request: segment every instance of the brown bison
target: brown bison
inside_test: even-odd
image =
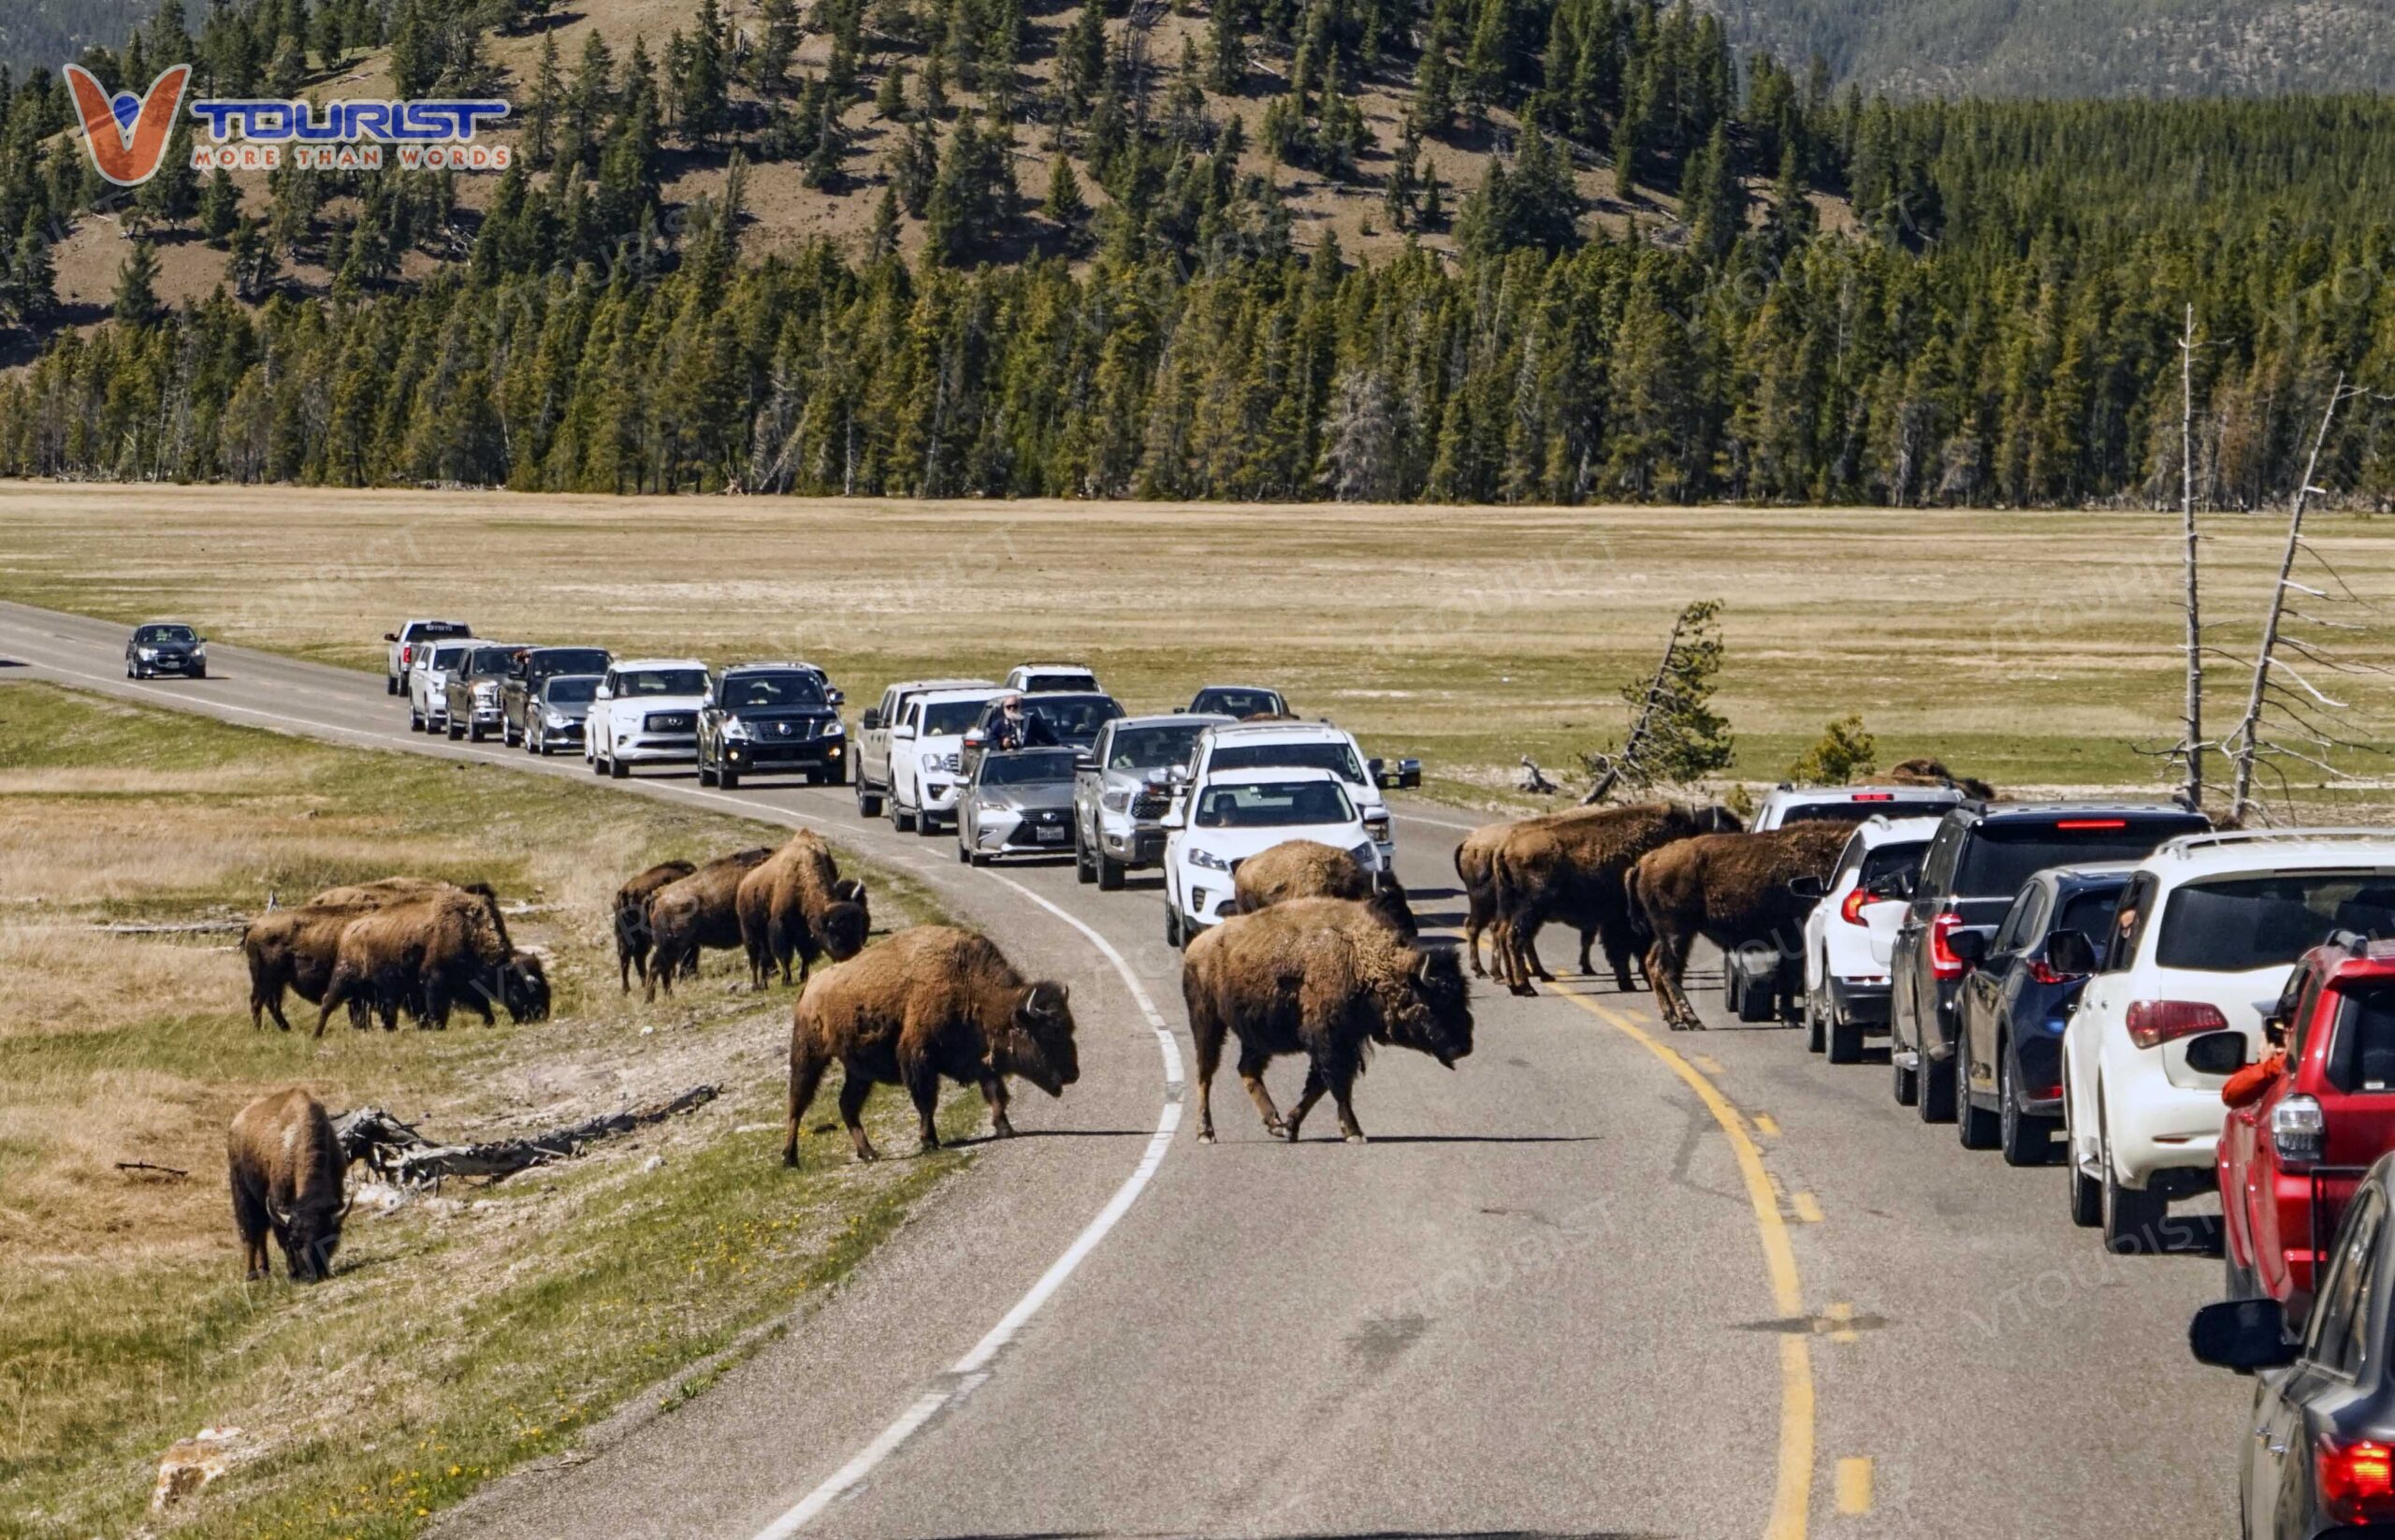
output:
[[[1764,833],[1699,835],[1648,852],[1633,866],[1624,884],[1627,901],[1653,937],[1646,966],[1667,1023],[1674,1030],[1702,1029],[1704,1024],[1684,994],[1683,976],[1691,947],[1700,935],[1728,952],[1755,945],[1782,950],[1794,944],[1813,900],[1796,895],[1789,886],[1798,877],[1827,878],[1853,829],[1842,821],[1812,821]]]
[[[645,999],[653,1001],[660,979],[670,997],[675,973],[695,973],[702,949],[728,950],[743,946],[737,899],[741,879],[773,856],[772,850],[757,848],[718,858],[659,888],[649,898],[645,914],[651,942],[645,984]]]
[[[1473,1023],[1462,968],[1451,949],[1427,949],[1401,938],[1360,903],[1330,898],[1299,898],[1233,917],[1192,940],[1183,957],[1183,995],[1196,1049],[1199,1140],[1214,1141],[1209,1093],[1227,1033],[1240,1039],[1239,1072],[1269,1131],[1297,1140],[1303,1119],[1326,1091],[1334,1097],[1343,1136],[1353,1143],[1365,1140],[1352,1107],[1352,1088],[1372,1044],[1387,1044],[1426,1053],[1449,1068],[1473,1051]],[[1304,1054],[1310,1065],[1301,1097],[1285,1120],[1264,1086],[1263,1073],[1271,1057]]]
[[[328,1275],[348,1207],[344,1195],[346,1157],[325,1108],[305,1090],[295,1087],[257,1097],[234,1116],[228,1129],[228,1171],[234,1219],[243,1245],[245,1277],[257,1281],[269,1275],[267,1238],[270,1232],[284,1253],[288,1273],[294,1281],[313,1281]]]
[[[795,1006],[791,1047],[786,1166],[797,1166],[801,1123],[828,1066],[836,1059],[845,1069],[838,1108],[860,1160],[878,1159],[860,1119],[874,1083],[903,1084],[918,1111],[922,1150],[939,1147],[934,1118],[940,1079],[979,1085],[991,1111],[996,1137],[1011,1137],[1006,1077],[1018,1074],[1054,1097],[1078,1079],[1079,1066],[1067,985],[1053,981],[1026,981],[987,937],[950,926],[916,926],[808,982]]]
[[[1954,775],[1938,760],[1927,756],[1902,761],[1889,771],[1885,778],[1888,783],[1900,785],[1948,786],[1960,791],[1965,796],[1980,800],[1994,800],[1996,792],[1989,783],[1975,777]]]
[[[1235,873],[1236,913],[1254,913],[1285,900],[1301,897],[1333,897],[1363,903],[1405,940],[1415,939],[1419,928],[1402,889],[1392,874],[1374,875],[1348,852],[1314,840],[1286,840],[1240,863]]]
[[[494,1024],[493,1000],[500,1000],[515,1022],[544,1019],[550,1007],[549,986],[539,957],[515,950],[494,895],[479,888],[429,893],[357,916],[341,930],[315,1029],[319,1037],[336,1006],[349,1009],[353,1024],[363,1025],[370,1009],[389,1030],[402,1010],[423,1025],[445,1029],[452,1008],[462,1002]]]
[[[1573,925],[1581,934],[1580,971],[1590,973],[1590,936],[1601,941],[1619,990],[1635,988],[1631,966],[1644,935],[1624,896],[1624,879],[1636,862],[1650,851],[1699,835],[1740,829],[1737,815],[1717,805],[1692,808],[1668,802],[1596,809],[1524,821],[1513,827],[1489,851],[1488,876],[1494,963],[1514,994],[1531,994],[1531,978],[1549,979],[1535,954],[1538,931],[1550,921]]]
[[[839,879],[828,844],[812,831],[799,831],[767,860],[743,876],[736,890],[736,918],[748,958],[752,988],[764,989],[777,966],[784,984],[791,982],[791,958],[797,955],[802,985],[819,955],[838,963],[854,956],[864,945],[869,926],[864,886],[860,880]]]
[[[619,966],[619,981],[623,993],[629,993],[631,977],[636,968],[646,984],[651,937],[646,913],[648,901],[659,890],[694,872],[694,863],[675,859],[653,865],[629,879],[615,893],[613,916]]]
[[[395,876],[365,883],[330,888],[315,894],[308,902],[312,906],[351,906],[368,908],[379,908],[402,900],[450,889],[456,885],[441,879],[415,877]]]
[[[269,1013],[283,1031],[291,1030],[282,1007],[286,991],[295,991],[310,1004],[320,1003],[330,979],[340,935],[350,921],[395,903],[434,892],[458,891],[443,880],[395,876],[369,883],[332,888],[313,895],[306,905],[288,909],[271,908],[246,926],[240,943],[252,981],[250,1006],[254,1028],[263,1025],[261,1012]],[[468,891],[489,894],[488,886],[479,884]]]

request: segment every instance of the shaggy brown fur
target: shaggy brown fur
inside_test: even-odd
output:
[[[1197,1054],[1199,1141],[1213,1142],[1210,1091],[1227,1034],[1240,1039],[1239,1073],[1269,1132],[1296,1140],[1303,1119],[1326,1091],[1334,1097],[1343,1135],[1353,1143],[1365,1140],[1352,1106],[1352,1088],[1372,1043],[1385,1043],[1427,1053],[1450,1068],[1472,1051],[1473,1024],[1462,970],[1451,949],[1427,950],[1400,938],[1361,903],[1331,898],[1297,898],[1232,918],[1193,939],[1183,956],[1183,994]],[[1271,1057],[1304,1053],[1310,1069],[1299,1099],[1285,1120],[1262,1082]]]
[[[1589,974],[1589,937],[1601,940],[1619,991],[1633,990],[1632,964],[1644,935],[1624,898],[1624,877],[1642,856],[1680,839],[1741,828],[1737,815],[1720,806],[1694,807],[1658,802],[1535,820],[1514,827],[1490,851],[1489,879],[1493,961],[1514,994],[1533,994],[1531,978],[1548,978],[1535,957],[1535,939],[1544,923],[1559,922],[1574,926],[1581,935],[1580,970]]]
[[[346,1158],[324,1106],[305,1090],[295,1087],[257,1097],[233,1117],[227,1133],[228,1172],[234,1219],[243,1246],[245,1277],[259,1281],[269,1275],[267,1239],[270,1233],[284,1254],[287,1271],[293,1281],[312,1281],[327,1275],[347,1211],[344,1190]]]
[[[341,935],[351,922],[372,910],[364,905],[313,905],[269,910],[252,921],[244,929],[240,945],[251,978],[250,1010],[254,1029],[263,1027],[262,1013],[269,1013],[282,1031],[292,1029],[282,1006],[286,991],[296,991],[308,1004],[321,1003],[331,977]]]
[[[520,1021],[545,1016],[549,1000],[545,976],[537,959],[515,951],[494,896],[482,890],[434,893],[361,915],[343,927],[314,1032],[320,1037],[334,1008],[348,1006],[354,1025],[362,1025],[370,1008],[389,1030],[403,1009],[424,1025],[445,1029],[452,1007],[462,1002],[494,1024],[493,999],[503,998],[513,1017]]]
[[[1951,786],[1960,791],[1967,797],[1981,800],[1994,800],[1996,793],[1990,784],[1979,778],[1953,775],[1939,760],[1922,756],[1905,761],[1893,767],[1884,777],[1887,783],[1898,785]]]
[[[1252,913],[1297,897],[1335,897],[1362,903],[1406,941],[1416,937],[1419,929],[1404,893],[1391,874],[1377,880],[1352,854],[1317,841],[1299,839],[1283,842],[1240,863],[1235,877],[1236,913]]]
[[[840,879],[826,841],[811,831],[799,831],[769,859],[743,876],[736,891],[735,909],[754,988],[763,989],[777,966],[784,984],[790,983],[791,954],[798,957],[802,985],[818,957],[828,954],[835,963],[853,957],[864,946],[870,924],[863,882]]]
[[[395,876],[366,883],[331,888],[315,894],[308,902],[312,906],[352,906],[368,908],[376,908],[429,893],[450,889],[455,885],[441,879],[415,877]]]
[[[878,1159],[860,1117],[874,1083],[903,1084],[918,1111],[922,1149],[939,1147],[934,1118],[941,1077],[980,1087],[992,1113],[995,1136],[1011,1137],[1006,1077],[1018,1074],[1055,1097],[1078,1079],[1078,1058],[1067,984],[1050,981],[1027,982],[989,939],[975,933],[947,926],[914,926],[809,981],[795,1007],[791,1045],[788,1130],[783,1164],[796,1167],[802,1120],[829,1065],[836,1059],[845,1069],[838,1108],[860,1161]]]
[[[1764,833],[1701,835],[1650,851],[1633,865],[1625,883],[1626,896],[1653,935],[1646,966],[1666,1021],[1675,1030],[1702,1029],[1704,1024],[1684,993],[1683,978],[1690,949],[1700,935],[1727,952],[1752,946],[1783,950],[1793,945],[1813,901],[1791,893],[1789,883],[1802,875],[1826,879],[1853,829],[1842,821],[1815,820]]]
[[[730,950],[743,945],[737,900],[741,880],[773,855],[769,849],[757,848],[715,859],[656,890],[646,905],[646,919],[651,943],[645,983],[645,999],[653,1001],[660,979],[670,997],[675,973],[694,974],[702,949]]]
[[[646,914],[648,901],[659,890],[694,872],[694,863],[676,859],[653,865],[631,879],[615,893],[613,917],[619,967],[619,982],[623,993],[629,993],[631,977],[635,969],[646,984],[651,937]]]

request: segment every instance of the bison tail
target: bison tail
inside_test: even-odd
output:
[[[1630,929],[1639,941],[1651,941],[1655,931],[1645,906],[1640,884],[1638,864],[1634,862],[1624,874],[1623,880],[1625,907]]]

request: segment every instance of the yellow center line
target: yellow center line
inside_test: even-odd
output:
[[[1764,1113],[1754,1113],[1753,1122],[1758,1132],[1768,1138],[1778,1138],[1781,1136],[1781,1129],[1773,1118]]]
[[[1688,1058],[1633,1020],[1587,997],[1559,991],[1558,995],[1604,1021],[1646,1048],[1694,1091],[1728,1138],[1740,1169],[1761,1239],[1777,1313],[1792,1322],[1806,1318],[1803,1289],[1787,1223],[1781,1213],[1778,1196],[1749,1121],[1712,1081]],[[1805,1540],[1814,1459],[1815,1393],[1811,1372],[1808,1331],[1780,1333],[1781,1408],[1775,1493],[1764,1540]]]
[[[1852,1457],[1838,1460],[1836,1469],[1836,1500],[1837,1512],[1842,1515],[1855,1516],[1868,1514],[1873,1506],[1873,1465],[1869,1457]]]

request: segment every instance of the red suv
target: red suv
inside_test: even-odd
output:
[[[2315,1259],[2332,1243],[2346,1203],[2374,1161],[2395,1148],[2395,944],[2340,932],[2298,962],[2265,1029],[2284,1053],[2284,1067],[2254,1094],[2240,1096],[2236,1080],[2224,1092],[2234,1100],[2218,1144],[2217,1171],[2223,1207],[2228,1281],[2232,1298],[2272,1297],[2296,1311],[2309,1303]]]

